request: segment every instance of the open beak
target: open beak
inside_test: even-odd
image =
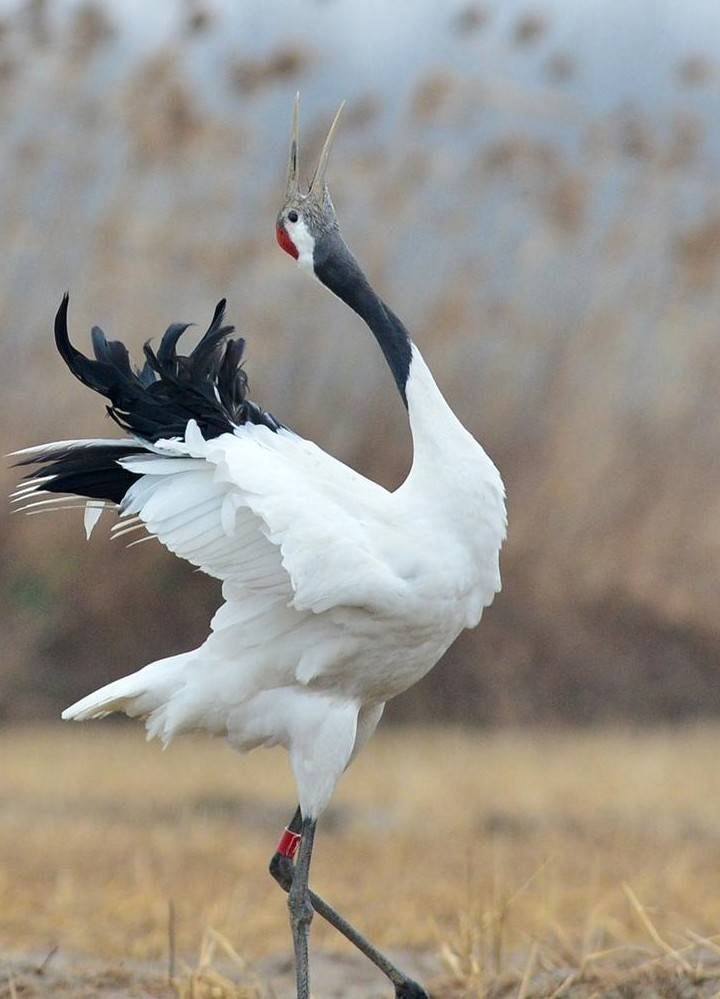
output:
[[[298,91],[294,103],[287,176],[286,191],[286,198],[290,198],[298,194],[298,156],[299,134],[299,110],[300,96]]]
[[[294,103],[286,188],[286,199],[300,195],[304,197],[313,197],[318,200],[322,199],[326,184],[326,173],[331,149],[338,123],[345,101],[341,103],[331,125],[320,155],[318,164],[306,195],[301,195],[299,187],[299,92]]]

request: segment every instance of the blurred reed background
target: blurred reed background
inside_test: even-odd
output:
[[[396,3],[312,0],[140,4],[33,0],[0,4],[0,387],[3,451],[56,438],[115,434],[99,400],[72,380],[51,345],[51,321],[63,290],[70,288],[72,330],[82,345],[93,322],[136,349],[174,320],[208,321],[217,298],[228,295],[230,316],[247,337],[252,395],[282,420],[388,487],[400,482],[411,458],[404,414],[379,352],[355,316],[298,272],[273,242],[274,219],[281,195],[292,97],[303,92],[304,161],[310,170],[331,115],[342,97],[349,101],[331,169],[331,188],[346,237],[381,294],[408,323],[450,401],[499,465],[508,487],[510,531],[503,557],[504,589],[478,631],[464,635],[429,678],[393,705],[393,717],[495,722],[677,719],[719,712],[718,631],[720,298],[720,6],[701,0],[685,3],[546,0]],[[99,528],[86,547],[79,513],[19,518],[0,505],[2,636],[0,719],[54,716],[62,705],[124,671],[201,642],[220,595],[217,587],[151,543],[127,553]],[[18,473],[4,470],[5,493]]]

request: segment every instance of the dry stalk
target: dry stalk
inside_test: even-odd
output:
[[[532,974],[535,968],[538,954],[538,945],[535,940],[530,949],[530,951],[521,982],[517,994],[517,999],[526,999],[530,985]]]
[[[714,941],[712,937],[708,938],[698,934],[691,930],[687,929],[685,932],[688,937],[693,940],[695,944],[705,947],[720,957],[720,944]]]
[[[173,980],[173,984],[179,999],[264,999],[267,993],[259,979],[252,973],[252,983],[248,985],[239,985],[220,973],[212,966],[218,949],[245,974],[249,973],[249,964],[234,948],[227,938],[209,926],[203,935],[196,969],[186,969],[186,978],[179,980]]]
[[[574,984],[583,976],[578,972],[572,972],[562,982],[550,995],[547,999],[558,999]]]
[[[692,975],[692,967],[681,955],[681,954],[665,941],[661,936],[652,922],[647,912],[638,899],[629,884],[623,881],[622,888],[632,907],[653,941],[665,954],[680,965],[686,973]]]
[[[176,914],[174,901],[170,898],[168,901],[168,980],[171,984],[175,978],[176,972]]]

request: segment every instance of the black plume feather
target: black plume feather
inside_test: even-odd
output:
[[[18,464],[35,466],[25,482],[50,493],[68,493],[119,504],[138,476],[118,464],[118,459],[147,451],[142,442],[183,436],[189,419],[195,420],[206,438],[222,435],[245,423],[263,424],[275,432],[281,425],[269,414],[247,398],[248,380],[242,366],[244,339],[232,339],[233,326],[223,326],[225,299],[218,303],[209,328],[190,355],[178,355],[176,346],[189,324],[173,324],[166,330],[156,354],[146,343],[144,367],[134,370],[124,343],[109,340],[98,326],[91,330],[94,359],[85,356],[70,343],[67,326],[68,296],[64,295],[55,319],[55,340],[61,356],[77,379],[109,399],[108,414],[122,427],[140,440],[114,443],[72,442],[66,446],[55,445],[22,458]]]
[[[109,341],[97,326],[91,332],[94,360],[85,356],[70,343],[67,325],[68,297],[64,295],[55,319],[55,339],[59,352],[74,375],[83,383],[109,400],[108,412],[121,427],[140,438],[153,442],[160,439],[183,436],[189,420],[195,420],[206,438],[218,436],[246,423],[262,424],[275,431],[281,426],[277,420],[247,398],[248,381],[242,366],[244,339],[231,337],[235,327],[223,325],[225,300],[218,302],[209,328],[189,355],[177,354],[178,342],[190,324],[174,324],[168,327],[156,353],[148,343],[144,347],[145,365],[140,371],[131,366],[127,348],[120,341]]]
[[[176,353],[176,349],[179,338],[192,324],[182,323],[184,324],[177,323],[169,326],[162,338],[158,354],[158,360],[160,364],[169,364]]]

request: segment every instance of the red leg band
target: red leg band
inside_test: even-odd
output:
[[[295,856],[301,839],[301,834],[293,832],[286,828],[283,833],[279,841],[276,852],[292,860]]]

